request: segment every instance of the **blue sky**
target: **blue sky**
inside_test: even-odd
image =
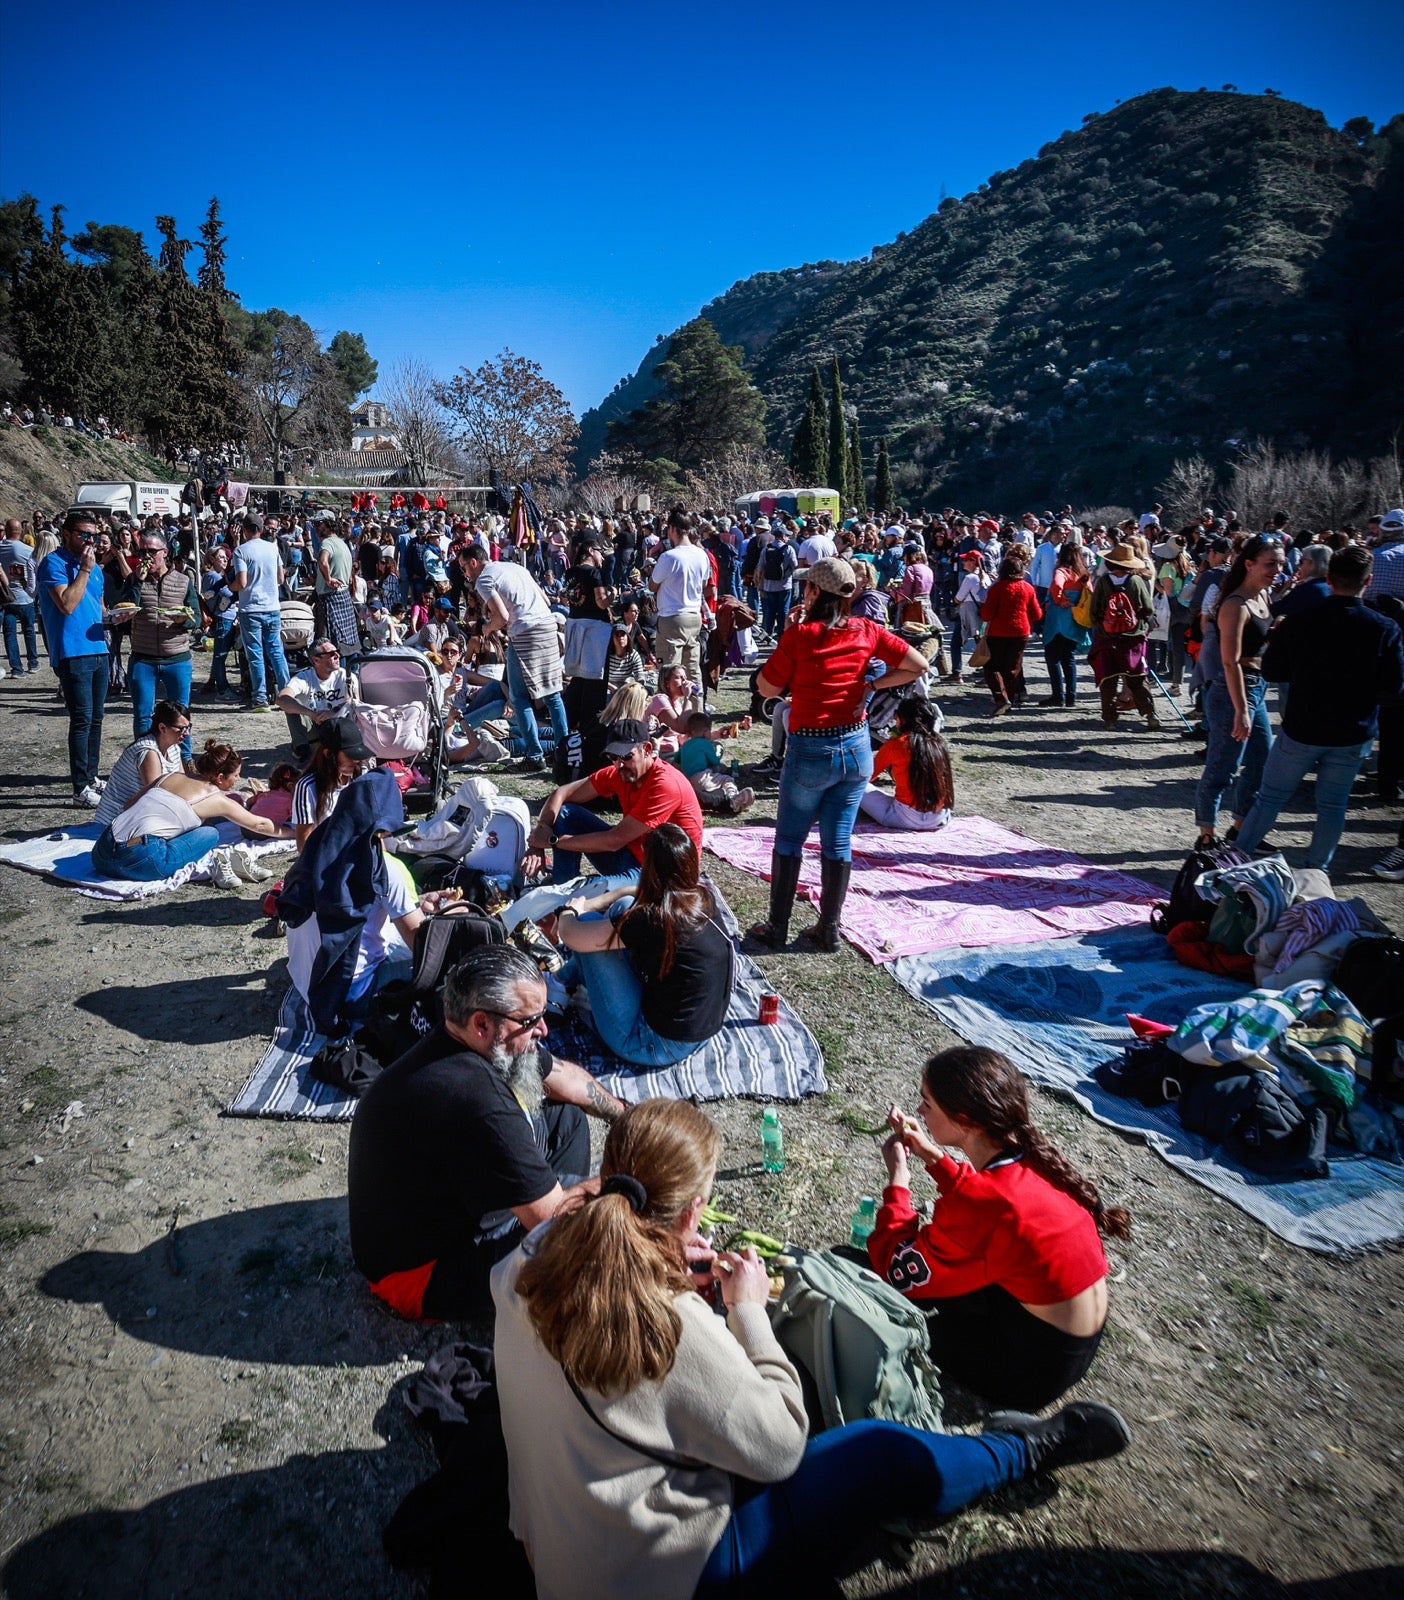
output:
[[[1359,114],[1381,123],[1404,108],[1404,9],[1394,0],[1186,0],[1175,6],[1093,0],[1071,9],[1011,0],[1000,6],[753,3],[488,6],[469,4],[249,3],[221,12],[185,4],[70,0],[61,7],[9,5],[0,35],[0,193],[64,202],[74,230],[90,219],[144,228],[168,210],[193,237],[211,193],[221,196],[230,236],[229,284],[252,309],[281,304],[329,335],[342,326],[364,333],[383,370],[398,356],[417,355],[443,376],[510,347],[537,360],[580,410],[598,401],[666,333],[744,275],[826,258],[851,259],[922,220],[945,190],[959,196],[1097,111],[1156,86],[1272,88],[1321,109],[1334,125]]]

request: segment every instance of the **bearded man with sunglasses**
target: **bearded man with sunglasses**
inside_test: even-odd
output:
[[[76,508],[64,516],[58,548],[47,553],[37,567],[36,582],[47,647],[69,717],[68,753],[75,805],[96,809],[103,789],[98,773],[110,658],[103,627],[104,580],[93,549],[99,526],[92,512]]]
[[[451,970],[442,993],[444,1024],[374,1080],[362,1099],[351,1128],[348,1183],[352,1253],[373,1292],[404,1317],[453,1319],[481,1315],[489,1309],[488,1276],[491,1267],[573,1195],[597,1191],[598,1179],[583,1178],[591,1162],[585,1112],[611,1121],[626,1108],[577,1063],[555,1059],[544,1049],[546,989],[535,961],[510,945],[481,948]]]

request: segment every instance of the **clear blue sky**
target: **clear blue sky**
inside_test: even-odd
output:
[[[666,333],[738,279],[759,270],[862,255],[934,210],[942,187],[959,196],[1098,110],[1157,86],[1273,88],[1322,110],[1334,126],[1357,114],[1382,122],[1404,108],[1404,7],[1392,0],[1184,0],[1175,6],[1089,0],[1074,8],[1007,0],[1001,5],[803,3],[613,4],[283,3],[214,8],[156,0],[70,0],[62,6],[8,5],[0,40],[0,193],[65,203],[73,230],[92,219],[143,228],[169,210],[192,238],[211,193],[222,199],[230,237],[229,284],[252,310],[280,304],[328,335],[343,326],[364,333],[383,370],[399,355],[418,355],[443,376],[510,347],[539,361],[580,410],[598,401]]]

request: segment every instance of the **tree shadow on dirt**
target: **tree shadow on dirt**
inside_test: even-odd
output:
[[[237,974],[216,973],[190,978],[153,974],[153,981],[139,986],[104,986],[75,999],[74,1006],[144,1040],[195,1045],[248,1039],[252,1019],[261,1008],[266,1011],[269,1032],[286,985],[276,974],[276,968]]]
[[[375,1365],[444,1341],[442,1326],[401,1321],[372,1296],[351,1258],[346,1201],[341,1197],[285,1202],[227,1214],[165,1231],[136,1253],[92,1250],[73,1256],[45,1273],[38,1287],[51,1298],[98,1304],[131,1337],[156,1347],[255,1362],[301,1365]],[[313,1159],[302,1147],[269,1151],[268,1163],[290,1162],[294,1168]]]
[[[98,1594],[116,1600],[162,1595],[219,1597],[223,1600],[267,1600],[271,1596],[297,1595],[302,1600],[405,1596],[411,1587],[393,1573],[381,1547],[381,1530],[403,1495],[433,1470],[433,1461],[398,1397],[398,1384],[377,1413],[376,1428],[388,1442],[385,1448],[293,1455],[276,1467],[221,1476],[160,1497],[138,1510],[100,1510],[69,1517],[19,1546],[3,1566],[4,1593],[16,1600],[73,1600]]]

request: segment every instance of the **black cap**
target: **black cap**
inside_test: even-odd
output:
[[[650,736],[646,723],[631,719],[625,719],[611,725],[610,736],[605,745],[604,750],[607,755],[618,757],[628,756],[637,746],[648,742]]]
[[[343,753],[356,762],[372,759],[374,754],[365,741],[353,717],[347,716],[315,726],[309,736],[329,749]]]

